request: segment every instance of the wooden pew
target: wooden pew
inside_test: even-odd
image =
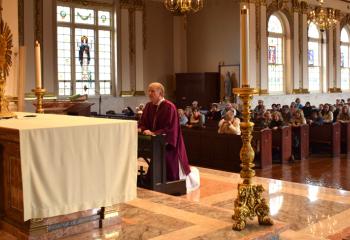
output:
[[[138,186],[142,187],[156,191],[165,193],[173,195],[181,195],[186,194],[186,180],[173,181],[169,182],[167,180],[166,166],[165,153],[165,141],[164,136],[160,135],[154,136],[148,136],[139,134],[138,139],[138,158],[143,158],[147,162],[149,166],[147,175],[143,175],[142,167],[138,179]]]
[[[340,155],[340,149],[341,126],[339,122],[334,122],[336,123],[327,123],[320,126],[316,125],[311,125],[310,128],[310,143],[312,151],[313,152],[327,151],[328,152],[333,156],[335,157]]]
[[[240,135],[218,134],[216,130],[204,129],[194,129],[182,128],[183,135],[190,164],[193,165],[217,169],[228,171],[239,172],[241,168],[240,165],[240,150],[242,146],[242,140]],[[271,146],[271,130],[267,129],[268,130],[254,132],[253,135],[252,146],[256,149],[255,162],[257,168],[265,168],[271,165],[272,161]]]
[[[292,130],[290,126],[283,126],[275,130],[272,130],[272,147],[273,155],[277,156],[276,160],[281,162],[282,163],[289,163],[287,162],[291,159],[292,153]]]
[[[350,122],[340,122],[341,126],[341,153],[348,154],[350,154]]]
[[[294,138],[297,138],[298,142],[298,144],[297,148],[293,148],[292,150],[295,157],[295,159],[303,160],[308,158],[309,154],[309,131],[310,133],[309,125],[305,124],[295,127],[292,127],[292,142]]]
[[[254,162],[256,166],[256,168],[259,168],[264,169],[271,166],[272,164],[272,133],[271,129],[267,128],[259,130],[255,130],[253,131],[252,146],[255,152],[255,160]]]

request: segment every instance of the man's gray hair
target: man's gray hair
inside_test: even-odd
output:
[[[165,90],[164,87],[161,83],[157,82],[152,82],[154,83],[150,83],[148,87],[149,88],[154,88],[160,91],[162,97],[163,95],[163,98],[165,94]]]

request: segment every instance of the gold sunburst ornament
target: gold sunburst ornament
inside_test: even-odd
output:
[[[8,100],[6,98],[5,94],[6,78],[9,74],[10,68],[12,64],[12,60],[11,59],[13,43],[12,38],[12,34],[10,29],[8,25],[4,21],[1,17],[0,24],[0,118],[8,118],[15,117],[16,115],[10,111],[8,106],[9,104]]]

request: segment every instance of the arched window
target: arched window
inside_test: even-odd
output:
[[[275,15],[271,15],[268,22],[268,86],[269,92],[284,92],[284,60],[283,56],[284,48],[284,32],[282,24],[280,19]]]
[[[321,72],[322,62],[321,39],[321,34],[319,30],[315,24],[311,22],[309,25],[308,30],[308,68],[309,90],[312,91],[320,91],[321,89],[321,82],[322,76]]]
[[[348,27],[344,27],[341,32],[341,38],[340,40],[341,44],[340,48],[341,58],[340,64],[341,70],[341,89],[344,90],[349,90],[350,88],[350,70],[349,61],[350,53],[349,55],[350,46],[349,29]]]

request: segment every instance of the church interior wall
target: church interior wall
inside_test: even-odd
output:
[[[226,0],[209,0],[203,9],[197,13],[189,16],[184,20],[177,21],[180,17],[173,17],[163,6],[162,1],[145,1],[145,26],[144,30],[145,44],[143,52],[143,85],[145,89],[150,82],[157,81],[161,82],[165,85],[168,97],[173,100],[176,93],[174,75],[178,68],[188,72],[207,72],[218,71],[218,63],[231,64],[239,64],[240,58],[240,26],[239,5],[238,1]],[[54,0],[43,0],[43,44],[42,49],[43,57],[44,87],[51,93],[56,93],[55,64],[55,31]],[[29,93],[34,87],[34,31],[35,27],[34,18],[34,0],[24,0],[24,44],[26,48],[26,67],[25,92]],[[315,93],[309,94],[267,95],[263,94],[255,99],[263,98],[268,106],[274,102],[289,104],[296,96],[316,104],[323,102],[334,102],[335,98],[348,98],[350,93],[342,93],[327,94]],[[117,83],[116,96],[102,96],[102,113],[108,110],[120,111],[123,107],[128,106],[134,107],[147,100],[147,96],[120,97],[120,86],[121,78],[120,74],[115,74]],[[4,9],[4,18],[9,23],[14,34],[14,64],[11,70],[13,78],[17,78],[19,65],[18,60],[18,45],[19,40],[18,31],[18,0],[13,1],[3,1]],[[304,89],[307,84],[307,78],[305,74],[306,67],[302,58],[295,59],[295,54],[299,49],[294,49],[287,55],[291,55],[288,88],[289,93],[299,87]],[[268,63],[261,61],[260,53],[264,50],[261,38],[261,30],[257,28],[255,36],[256,41],[249,41],[255,46],[256,52],[248,56],[256,58],[255,66],[249,66],[257,72],[252,78],[252,85],[261,89],[266,86],[267,78],[262,71],[263,66]],[[261,9],[267,10],[272,1],[267,1],[259,0],[250,2],[250,8],[254,7],[255,26],[259,28],[263,17]],[[294,36],[299,36],[298,42],[303,55],[307,52],[302,39],[307,32],[299,30],[297,34],[295,26],[291,24],[290,28],[292,32],[290,40],[291,51],[295,43]],[[329,70],[328,76],[334,75],[334,80],[330,77],[325,80],[330,87],[338,87],[339,81],[338,77],[330,72],[334,66],[327,66]],[[333,1],[332,7],[340,9],[345,13],[350,12],[347,8],[347,4],[340,1]],[[16,96],[16,81],[8,81],[8,95]],[[91,97],[89,101],[97,103],[93,106],[93,112],[98,110],[98,98]],[[292,17],[294,15],[292,1],[287,4]],[[187,50],[179,54],[174,54],[181,46],[185,46]],[[183,22],[185,31],[175,30]],[[26,110],[32,110],[32,103],[28,101]],[[324,6],[328,6],[330,1],[326,1]],[[297,24],[304,27],[305,23]],[[175,43],[180,39],[180,44]],[[111,4],[114,0],[108,0]],[[328,52],[334,52],[330,48]],[[296,17],[299,21],[303,19]],[[323,91],[328,92],[328,88]]]
[[[188,72],[214,72],[218,71],[219,62],[223,62],[227,65],[232,64],[239,64],[240,60],[240,36],[239,38],[240,26],[239,5],[238,1],[226,0],[211,0],[213,1],[208,1],[203,9],[195,14],[188,17],[187,30],[187,46]]]

